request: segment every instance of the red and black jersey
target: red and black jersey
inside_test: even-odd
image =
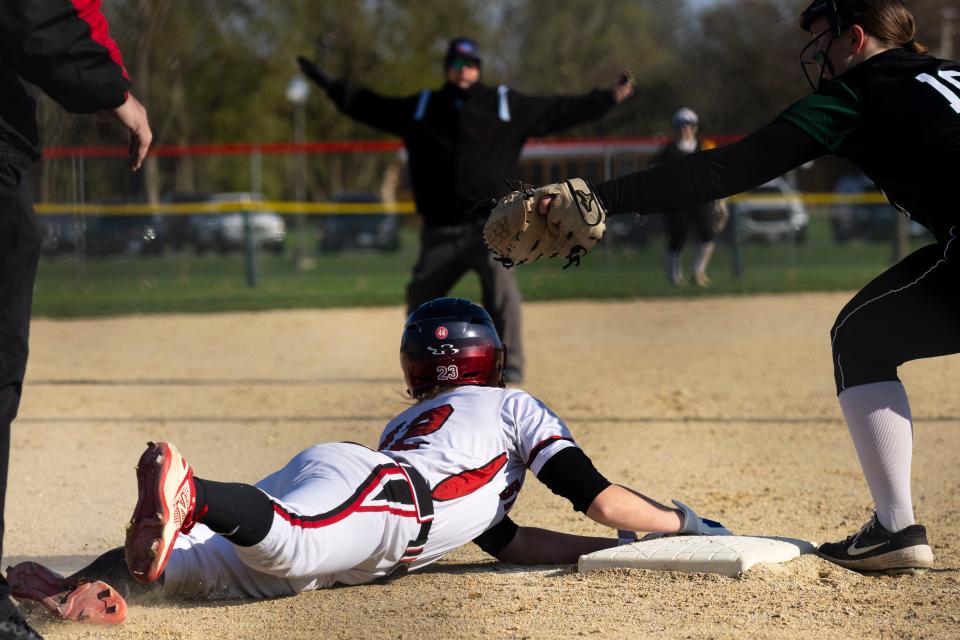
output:
[[[109,36],[107,22],[100,9],[101,0],[4,0],[0,5],[0,154],[17,153],[39,158],[40,154],[38,130],[34,113],[34,103],[23,84],[22,79],[36,86],[70,112],[87,113],[116,108],[125,101],[130,82],[117,46]]]

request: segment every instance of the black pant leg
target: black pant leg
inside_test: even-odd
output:
[[[663,213],[666,226],[667,252],[676,254],[681,252],[686,242],[690,220],[690,210],[683,210],[664,214]]]
[[[702,205],[694,208],[690,210],[690,223],[696,230],[696,235],[698,242],[703,243],[711,242],[715,240],[715,234],[711,226],[710,215],[711,205]]]
[[[2,552],[3,517],[7,481],[10,443],[10,426],[18,411],[27,359],[29,326],[33,287],[40,253],[41,236],[23,178],[23,168],[0,162],[0,557]]]
[[[514,269],[507,269],[500,263],[495,260],[483,241],[483,227],[478,223],[464,239],[464,255],[469,267],[478,273],[481,285],[483,306],[489,312],[506,350],[505,368],[514,374],[522,376],[524,365],[524,353],[522,339],[522,297]]]
[[[423,303],[435,298],[444,296],[454,287],[467,270],[458,240],[461,234],[458,227],[442,228],[424,227],[421,236],[421,243],[419,256],[406,290],[407,313],[410,313]]]
[[[957,246],[929,245],[911,254],[866,285],[841,311],[831,331],[831,339],[837,394],[848,388],[864,384],[899,380],[896,369],[903,363],[918,359],[960,353],[960,260],[960,239],[956,239]]]

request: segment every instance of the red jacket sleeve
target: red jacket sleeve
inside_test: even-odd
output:
[[[0,4],[0,59],[24,79],[37,86],[67,110],[76,113],[88,113],[117,107],[125,101],[130,80],[115,42],[109,36],[107,22],[100,9],[102,0],[3,0]]]

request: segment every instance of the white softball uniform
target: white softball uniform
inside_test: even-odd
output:
[[[173,596],[244,597],[273,597],[341,584],[361,584],[388,575],[402,566],[415,571],[472,540],[502,520],[515,501],[528,468],[536,474],[551,457],[564,448],[576,446],[565,424],[540,401],[520,390],[467,386],[456,388],[410,407],[386,425],[377,452],[354,443],[320,444],[301,452],[280,470],[256,484],[274,503],[274,521],[265,539],[251,547],[238,547],[201,524],[178,537],[164,576],[164,594]]]

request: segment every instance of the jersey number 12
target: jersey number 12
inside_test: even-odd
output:
[[[960,71],[948,70],[939,70],[937,74],[939,78],[952,85],[956,89],[951,89],[938,79],[926,73],[919,74],[915,79],[931,86],[945,98],[956,113],[960,114],[960,95],[956,92],[960,91]]]

